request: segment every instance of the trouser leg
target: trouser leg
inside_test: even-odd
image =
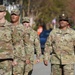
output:
[[[1,61],[0,64],[0,75],[12,75],[12,61],[8,60],[4,60],[6,61]]]
[[[74,65],[72,64],[67,64],[69,65],[64,65],[64,75],[74,75]]]
[[[25,65],[25,71],[24,75],[31,75],[32,73],[33,68],[33,64],[30,63],[30,64]]]
[[[62,65],[56,64],[52,64],[51,67],[51,75],[74,75],[74,65],[72,64]]]
[[[58,64],[51,64],[51,75],[62,75],[62,68],[60,67],[63,67]]]
[[[17,61],[17,65],[13,67],[13,71],[14,75],[23,75],[24,67],[24,62],[20,60],[16,59]]]

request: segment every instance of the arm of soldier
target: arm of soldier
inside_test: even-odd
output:
[[[29,44],[26,44],[25,47],[25,63],[28,64],[31,62],[30,59],[30,58],[32,54],[33,53],[28,52],[32,49],[29,47]]]
[[[32,54],[26,54],[26,58],[25,63],[27,64],[31,63],[30,56]]]
[[[27,28],[23,29],[25,30],[23,35],[23,39],[25,44],[27,43],[28,44],[29,43],[30,45],[30,40],[29,40],[31,35],[29,34],[31,34]]]
[[[48,36],[46,43],[45,44],[44,56],[44,60],[43,60],[45,65],[47,66],[48,65],[48,61],[50,58],[50,54],[52,51],[52,36],[50,32],[49,38]]]
[[[74,36],[74,42],[73,40],[74,48],[74,54],[75,52],[75,33],[73,34]]]
[[[29,37],[30,37],[27,31],[25,29],[23,36],[24,47],[25,53],[25,63],[28,64],[30,63],[30,54],[27,53],[30,53],[26,51],[29,51],[27,50],[31,48],[28,47],[30,42],[29,41]]]
[[[40,39],[37,33],[35,33],[34,46],[35,46],[36,54],[37,62],[41,61],[40,60],[41,52]]]
[[[12,40],[11,38],[12,42],[13,50],[12,55],[13,59],[12,64],[14,66],[17,64],[14,60],[14,55],[15,51],[14,44],[14,36],[13,38],[14,34],[14,30],[12,26],[11,28],[11,34]]]
[[[73,34],[74,36],[74,41],[73,42],[75,48],[75,33]]]
[[[75,29],[72,33],[72,37],[71,35],[73,41],[74,49],[74,54],[75,52]]]
[[[24,55],[24,52],[23,53],[21,56],[19,53],[19,56],[17,50],[22,48],[22,50],[23,51],[24,51],[23,48],[22,46],[21,48],[22,44],[21,46],[18,44],[20,40],[20,44],[22,40],[21,39],[19,36],[18,32],[17,34],[17,30],[14,25],[13,27],[12,25],[12,37],[13,49],[13,64],[12,62],[13,66],[17,65],[18,62],[15,60],[17,58],[22,60],[22,56]],[[21,52],[21,53],[22,53],[22,52]]]

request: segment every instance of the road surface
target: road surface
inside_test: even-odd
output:
[[[50,68],[50,62],[48,66],[45,66],[43,63],[42,57],[44,56],[42,56],[40,61],[42,61],[40,63],[36,63],[36,60],[34,63],[32,75],[50,75],[51,70],[50,72],[51,69]],[[36,59],[35,55],[34,58]]]

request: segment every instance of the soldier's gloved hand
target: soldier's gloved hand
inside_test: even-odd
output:
[[[47,66],[48,66],[48,61],[46,60],[44,60],[44,65]]]
[[[12,64],[13,66],[17,66],[15,65],[19,64],[15,61],[13,61]]]
[[[31,61],[27,59],[26,62],[26,64],[29,64],[30,62]]]

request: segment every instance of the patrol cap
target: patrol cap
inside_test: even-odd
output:
[[[22,19],[22,23],[26,22],[29,23],[30,22],[30,18],[28,17],[23,17]]]
[[[18,9],[14,9],[11,11],[11,15],[14,15],[12,14],[16,15],[20,15],[20,10]]]
[[[6,7],[4,5],[0,5],[0,12],[6,11]]]
[[[59,21],[65,21],[69,22],[69,18],[68,18],[67,14],[63,13],[59,16]]]

